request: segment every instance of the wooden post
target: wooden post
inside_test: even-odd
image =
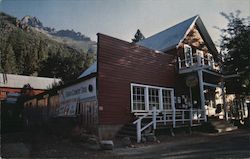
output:
[[[177,110],[173,109],[173,113],[172,118],[173,122],[172,120],[173,124],[173,128],[177,127],[176,126],[176,111]]]
[[[185,114],[184,110],[183,112],[182,110],[182,124],[184,124]]]
[[[205,106],[205,101],[204,90],[203,79],[203,75],[202,70],[198,70],[199,85],[200,91],[201,106],[201,108],[204,112],[205,123],[207,120]]]
[[[140,143],[141,141],[141,120],[138,120],[137,125],[137,143]]]
[[[176,126],[176,112],[174,98],[174,91],[171,91],[171,105],[173,114],[172,115],[173,128],[177,127]]]
[[[190,101],[190,124],[192,127],[192,121],[193,117],[191,116],[193,116],[192,112],[193,106],[192,91],[191,86],[189,87]]]
[[[228,120],[228,114],[227,105],[225,93],[224,86],[224,82],[223,80],[221,86],[222,92],[223,102],[224,114],[224,118],[227,122]]]
[[[149,105],[149,98],[148,87],[145,87],[145,98],[146,96],[145,107],[146,107],[145,110],[148,111],[150,110]]]
[[[197,55],[197,59],[198,65],[199,66],[203,65],[201,63],[201,56],[199,55]]]
[[[152,109],[153,109],[153,117],[152,115],[153,119],[153,128],[155,131],[156,127],[156,107],[154,105]]]
[[[180,57],[178,57],[179,69],[183,68],[182,67],[181,61]]]
[[[192,124],[193,116],[193,111],[191,107],[190,110],[190,126],[194,125]]]
[[[166,112],[164,110],[163,115],[164,125],[166,125]]]
[[[163,98],[161,97],[163,97],[162,93],[162,89],[159,89],[159,98],[160,96],[159,103],[159,110],[162,111],[164,110],[163,105]]]

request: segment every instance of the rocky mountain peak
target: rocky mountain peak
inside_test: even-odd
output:
[[[42,23],[38,18],[31,16],[26,16],[22,18],[21,23],[22,25],[26,25],[38,28],[43,28],[43,24]]]

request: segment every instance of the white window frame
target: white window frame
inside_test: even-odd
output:
[[[161,97],[162,101],[162,110],[169,110],[169,109],[164,109],[163,106],[164,105],[163,102],[163,91],[167,89],[162,89],[160,92],[162,93]],[[172,93],[171,95],[172,91],[171,90],[170,95],[170,101],[171,99],[170,103],[170,111],[172,108],[173,110],[172,103]],[[174,102],[175,104],[175,100],[174,98]],[[169,91],[168,89],[167,91]]]
[[[130,91],[131,99],[131,111],[132,113],[141,112],[146,112],[150,111],[149,108],[149,100],[148,89],[151,88],[158,89],[159,93],[159,109],[157,109],[163,111],[163,103],[162,94],[162,90],[166,90],[171,91],[171,109],[174,110],[175,110],[174,94],[174,90],[173,88],[169,88],[154,86],[141,84],[131,83],[131,93]],[[144,87],[145,89],[144,93],[146,94],[144,96],[145,100],[144,98],[145,104],[145,110],[134,110],[133,107],[133,87],[135,86],[140,87]]]
[[[184,44],[184,49],[185,63],[186,67],[189,67],[193,65],[193,58],[192,47],[186,44]],[[187,48],[189,48],[191,52],[190,53],[190,59],[187,58]]]
[[[208,65],[211,67],[213,67],[214,61],[213,55],[209,53],[207,54],[208,58]]]
[[[136,112],[145,112],[147,110],[146,105],[148,104],[145,104],[150,102],[148,102],[148,98],[145,99],[146,96],[148,96],[148,89],[146,89],[146,87],[139,85],[133,85],[133,87],[131,84],[131,94],[130,92],[131,96],[131,110],[134,110],[135,113]],[[133,95],[133,88],[134,86],[137,87],[143,87],[144,89],[144,96],[145,106],[145,110],[135,110],[133,108],[133,99],[134,101],[133,97],[134,93]]]
[[[203,65],[205,64],[204,59],[204,52],[202,50],[198,50],[198,48],[196,51],[198,56],[200,56],[201,62],[200,60],[202,66]]]
[[[161,92],[161,89],[156,89],[156,88],[148,87],[148,88],[146,88],[148,90],[148,92],[150,92],[149,89],[155,89],[157,93],[158,92],[158,101],[159,103],[156,104],[159,104],[159,109],[158,110],[160,109],[160,99],[162,99],[160,98],[160,92]],[[150,100],[149,100],[149,110],[152,110],[152,109],[150,109],[150,104],[152,104],[152,103],[150,103]],[[148,98],[150,99],[150,93],[148,94]],[[153,99],[154,97],[151,98]],[[152,108],[154,108],[152,107]],[[156,95],[155,96],[156,96]],[[152,101],[151,102],[152,102]]]

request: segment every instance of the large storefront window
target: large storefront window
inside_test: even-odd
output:
[[[143,112],[151,110],[155,106],[157,110],[169,110],[173,108],[174,106],[174,90],[171,88],[158,87],[146,85],[136,84],[131,84],[131,108],[132,112]]]

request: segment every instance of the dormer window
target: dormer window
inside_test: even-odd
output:
[[[185,62],[186,67],[190,67],[191,66],[193,62],[192,55],[192,47],[186,44],[184,44],[184,48]]]

